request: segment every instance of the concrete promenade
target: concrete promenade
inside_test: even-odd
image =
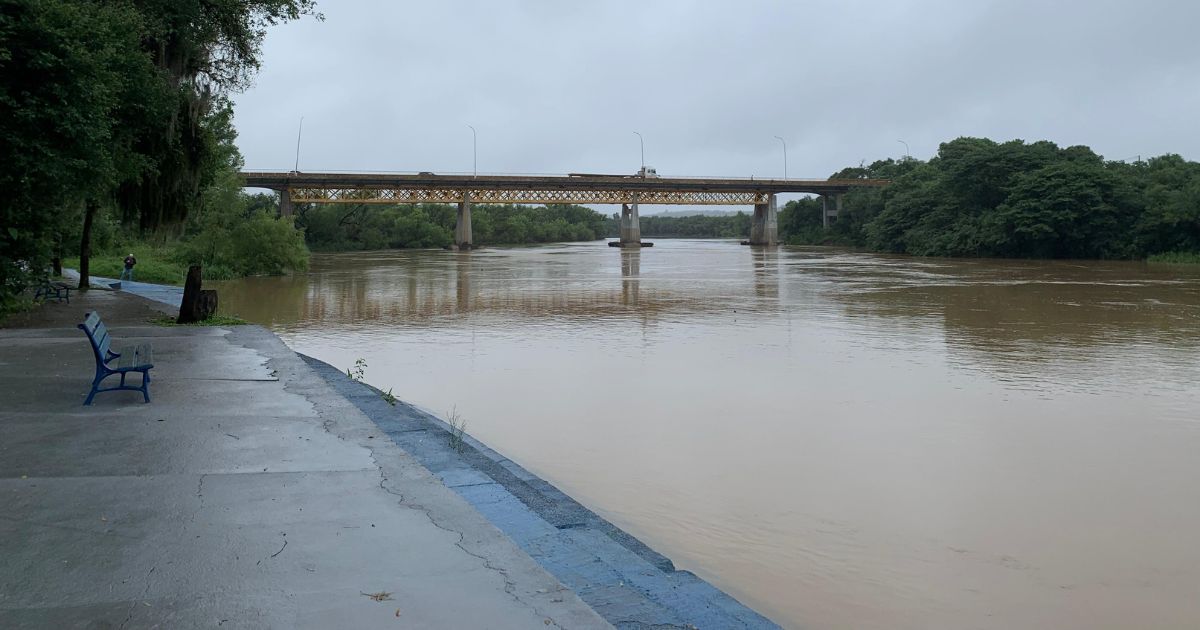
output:
[[[0,628],[605,628],[612,627],[397,444],[270,332],[258,327],[163,327],[148,323],[163,307],[129,294],[96,290],[72,295],[71,304],[49,303],[37,312],[12,318],[0,337]],[[153,342],[155,359],[150,405],[135,392],[101,393],[92,407],[82,407],[95,368],[90,348],[75,324],[90,310],[99,310],[117,344]]]

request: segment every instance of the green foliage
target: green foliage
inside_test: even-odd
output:
[[[174,285],[183,285],[188,266],[178,262],[175,249],[171,246],[122,239],[93,254],[90,269],[91,275],[116,279],[120,277],[124,267],[123,262],[126,255],[132,253],[138,261],[134,269],[134,279],[139,282]],[[79,257],[70,257],[63,260],[64,267],[79,269]],[[205,269],[205,278],[210,277]]]
[[[173,257],[184,269],[193,264],[202,265],[206,279],[223,279],[252,275],[280,275],[288,271],[307,269],[308,251],[304,244],[303,233],[295,229],[290,218],[276,218],[260,211],[252,211],[248,216],[234,209],[226,212],[211,212],[199,223],[194,232],[179,243]]]
[[[866,247],[879,251],[920,255],[1049,258],[1140,258],[1169,251],[1200,252],[1200,165],[1169,155],[1134,164],[1107,162],[1084,146],[1061,148],[1049,142],[1024,143],[1018,140],[1002,143],[976,138],[961,138],[941,145],[938,156],[925,163],[914,159],[879,161],[867,167],[843,169],[834,178],[886,178],[893,183],[884,189],[856,189],[844,195],[843,211],[828,229],[820,228],[820,206],[804,200],[789,203],[780,216],[781,238],[792,243],[833,243]]]
[[[298,208],[296,225],[303,228],[308,245],[318,250],[361,250],[395,248],[436,248],[451,245],[458,210],[453,206],[444,204],[414,204],[389,206],[365,205],[320,205]],[[585,207],[569,205],[530,206],[514,205],[474,205],[472,209],[473,238],[477,245],[596,240],[604,237],[607,228],[605,216]]]
[[[702,215],[684,216],[641,216],[639,220],[642,236],[662,238],[745,238],[749,236],[751,223],[751,216],[744,212],[738,212],[734,215],[722,216],[706,216]]]
[[[129,107],[132,85],[151,71],[139,43],[140,16],[123,3],[105,3],[82,0],[0,0],[0,165],[0,189],[4,189],[5,202],[0,205],[0,300],[6,302],[46,267],[49,258],[63,248],[63,236],[79,218],[83,199],[105,192],[122,173],[128,144],[114,124]]]
[[[77,251],[87,260],[92,229],[80,227],[86,205],[86,227],[106,204],[116,203],[103,213],[151,237],[161,231],[178,232],[184,220],[201,204],[206,190],[241,163],[232,141],[228,94],[245,86],[256,68],[266,27],[314,12],[313,0],[125,0],[117,2],[90,0],[0,0],[0,165],[0,185],[7,197],[0,211],[0,303],[6,303],[46,267],[48,261]],[[99,231],[113,231],[103,221],[93,226]],[[259,260],[256,265],[278,268],[276,262]],[[103,249],[112,242],[96,242]]]
[[[152,324],[165,327],[184,326],[229,326],[248,325],[249,322],[235,315],[212,314],[208,319],[184,324],[178,324],[175,317],[163,317],[150,320]]]
[[[268,26],[315,13],[313,0],[127,0],[144,19],[139,33],[144,53],[157,72],[157,80],[142,91],[155,95],[152,108],[126,119],[121,127],[127,131],[147,167],[143,176],[123,178],[117,192],[125,225],[137,225],[143,233],[174,227],[186,220],[197,205],[203,190],[213,183],[217,173],[238,158],[224,139],[221,119],[229,115],[228,95],[247,87],[260,62],[261,44]]]
[[[134,271],[136,281],[181,286],[190,265],[201,264],[205,280],[223,280],[252,275],[276,275],[307,268],[308,254],[302,233],[294,228],[290,219],[273,217],[272,208],[264,206],[261,197],[241,194],[238,189],[239,183],[234,179],[226,186],[218,186],[205,193],[205,212],[189,221],[181,238],[168,233],[145,236],[120,228],[110,209],[97,220],[95,245],[89,273],[101,277],[118,278],[123,270],[123,258],[131,252],[138,261]],[[67,257],[62,261],[65,266],[79,269],[79,257]]]
[[[447,415],[447,424],[449,425],[448,438],[448,443],[451,448],[458,452],[462,452],[465,447],[465,433],[466,421],[457,411],[455,406]]]
[[[353,380],[359,382],[363,382],[365,377],[365,369],[368,367],[365,359],[360,357],[356,361],[353,369],[348,368],[346,372],[347,376]]]
[[[1148,258],[1148,262],[1154,263],[1175,264],[1200,264],[1200,252],[1167,252],[1153,255]]]
[[[28,295],[16,295],[8,296],[0,295],[0,323],[2,323],[8,316],[33,309],[36,305]]]

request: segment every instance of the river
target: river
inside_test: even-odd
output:
[[[294,349],[344,369],[365,358],[367,382],[442,415],[454,409],[474,435],[668,556],[788,628],[839,628],[1190,628],[1200,627],[1200,268],[1124,262],[954,260],[895,257],[822,248],[751,249],[730,241],[659,240],[651,250],[619,251],[600,242],[466,252],[398,251],[314,255],[308,274],[221,283],[221,310],[270,326]]]

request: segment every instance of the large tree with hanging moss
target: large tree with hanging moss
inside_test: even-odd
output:
[[[229,94],[245,88],[260,64],[261,45],[268,26],[314,13],[314,0],[0,0],[0,164],[0,304],[0,310],[69,245],[62,238],[83,220],[79,246],[81,274],[86,285],[91,225],[102,205],[116,205],[125,224],[144,232],[179,227],[199,201],[200,193],[228,160],[217,120],[227,116]]]

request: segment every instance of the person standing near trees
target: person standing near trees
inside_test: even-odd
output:
[[[133,274],[133,268],[137,263],[136,259],[131,252],[124,260],[124,269],[119,280],[125,281],[124,280],[134,281]]]

